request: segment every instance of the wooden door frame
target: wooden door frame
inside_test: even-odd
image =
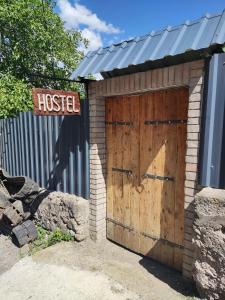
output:
[[[105,129],[105,98],[110,96],[132,94],[171,88],[181,87],[185,86],[189,88],[189,98],[187,136],[185,196],[185,202],[184,206],[185,212],[185,234],[183,272],[183,276],[189,279],[192,279],[192,273],[194,257],[194,247],[192,243],[192,227],[194,215],[192,208],[192,203],[198,187],[197,181],[198,158],[200,131],[200,124],[203,83],[204,75],[204,61],[201,60],[192,62],[134,74],[116,77],[94,82],[89,84],[90,149],[90,234],[92,239],[99,240],[106,237],[106,172]]]

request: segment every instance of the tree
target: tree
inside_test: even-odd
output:
[[[68,83],[62,82],[55,82],[51,80],[45,80],[34,76],[31,74],[41,74],[45,75],[65,78],[69,78],[72,72],[84,54],[78,50],[81,43],[87,44],[79,31],[69,30],[65,29],[64,24],[58,15],[54,12],[55,2],[51,0],[0,0],[0,110],[4,111],[4,116],[10,116],[15,115],[20,111],[29,110],[31,107],[31,95],[30,90],[32,86],[59,88],[63,88],[68,87]],[[14,98],[17,94],[17,104],[14,108],[6,109],[6,103],[10,97]],[[71,90],[79,87],[72,85]],[[12,105],[14,100],[10,100]],[[0,117],[4,117],[1,112]],[[6,95],[6,88],[7,90],[7,98]]]

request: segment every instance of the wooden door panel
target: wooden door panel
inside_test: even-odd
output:
[[[133,97],[129,97],[129,99],[131,107],[131,119],[133,123],[132,125],[131,134],[131,164],[132,176],[130,181],[131,189],[131,227],[137,229],[136,231],[139,231],[140,214],[139,211],[140,207],[139,202],[139,198],[140,196],[138,191],[136,187],[138,183],[139,177],[139,154],[140,156],[139,149],[140,134],[139,129],[139,108],[140,110],[139,103],[139,96],[135,96]]]
[[[138,228],[139,224],[139,194],[133,185],[133,179],[132,174],[135,174],[139,172],[139,98],[129,97],[114,97],[106,100],[106,132],[107,140],[106,144],[107,150],[107,237],[135,251],[139,252],[139,238],[135,231],[131,231],[130,228]],[[127,169],[131,171],[131,175],[126,173]]]
[[[131,168],[131,125],[125,125],[121,127],[122,133],[122,138],[121,142],[122,146],[122,154],[123,158],[122,167],[123,170],[130,170]],[[131,187],[129,175],[123,173],[123,199],[121,204],[123,208],[123,224],[130,226],[131,214],[131,204],[130,199]],[[131,109],[130,102],[128,97],[123,97],[123,121],[127,122],[131,124],[132,121],[131,116]]]
[[[107,158],[106,170],[107,174],[106,182],[107,190],[107,217],[111,219],[113,218],[113,203],[114,199],[113,194],[114,193],[113,188],[113,176],[112,172],[113,162],[113,158],[115,142],[113,137],[112,126],[108,126],[107,124],[112,122],[113,114],[113,109],[112,105],[113,99],[111,98],[107,100],[106,111],[106,134],[107,138],[106,138]]]
[[[106,100],[106,119],[107,170],[107,237],[135,251],[151,257],[176,268],[181,270],[182,260],[183,230],[184,216],[184,187],[186,136],[186,123],[179,120],[187,120],[188,90],[183,88],[179,89],[148,93],[136,96],[114,97]]]

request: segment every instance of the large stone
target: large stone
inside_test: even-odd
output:
[[[28,219],[31,215],[31,214],[29,211],[27,206],[22,202],[18,200],[16,200],[16,201],[5,209],[3,215],[5,217],[9,220],[12,226],[16,226],[17,225],[23,221]]]
[[[225,300],[225,190],[221,190],[209,188],[205,188],[195,196],[194,207],[196,215],[194,226],[194,236],[193,240],[196,250],[196,258],[193,277],[196,283],[196,285],[201,296],[207,299],[213,300],[218,299]]]
[[[64,231],[68,231],[74,236],[77,241],[81,241],[88,237],[89,233],[88,226],[88,222],[89,208],[88,201],[80,197],[73,195],[65,193],[59,192],[50,192],[45,194],[38,206],[35,216],[37,220],[42,226],[48,230],[53,230],[59,228]]]
[[[6,195],[3,189],[1,189],[1,182],[0,184],[0,223],[1,223],[3,216],[4,211],[7,207],[11,205],[11,202],[9,201],[10,199],[10,197],[7,193]]]
[[[24,224],[19,225],[14,228],[13,227],[12,234],[13,234],[12,237],[13,242],[19,247],[21,247],[29,243],[30,242],[35,240],[38,236],[37,230],[34,223],[30,220],[28,220],[23,223]]]

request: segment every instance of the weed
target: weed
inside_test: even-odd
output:
[[[30,249],[29,254],[31,255],[42,249],[44,249],[46,248],[62,241],[69,241],[74,240],[74,238],[69,232],[65,232],[58,228],[51,232],[45,229],[41,226],[40,225],[36,225],[37,232],[38,234],[38,238],[30,244]]]
[[[73,236],[68,232],[64,232],[57,228],[57,229],[50,233],[50,234],[47,241],[48,246],[50,246],[62,241],[69,241],[74,240]]]

